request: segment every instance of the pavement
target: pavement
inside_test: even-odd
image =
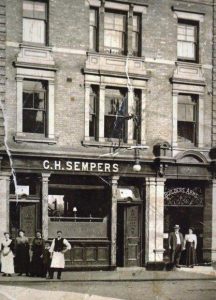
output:
[[[144,268],[118,268],[114,271],[66,271],[62,273],[62,277],[61,282],[98,282],[131,281],[173,281],[196,280],[209,280],[216,279],[216,271],[213,267],[209,266],[197,266],[193,268],[188,268],[184,267],[177,269],[173,271],[148,271]],[[20,283],[45,282],[60,281],[56,279],[51,280],[47,279],[34,277],[18,276],[14,275],[11,277],[4,277],[0,276],[0,284],[8,283],[12,284],[14,283],[18,284]]]

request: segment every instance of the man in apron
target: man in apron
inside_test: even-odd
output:
[[[50,251],[52,259],[50,269],[51,267],[50,274],[50,279],[53,279],[54,272],[57,271],[57,279],[61,279],[61,275],[63,268],[64,270],[65,264],[64,253],[72,248],[70,244],[66,239],[62,238],[62,233],[61,231],[57,231],[57,238],[53,239],[51,246],[49,251]]]

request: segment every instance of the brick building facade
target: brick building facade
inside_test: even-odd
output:
[[[216,238],[215,234],[216,212],[215,203],[216,192],[214,159],[215,133],[215,54],[215,4],[210,0],[195,1],[119,0],[52,0],[48,1],[6,0],[6,41],[4,47],[4,1],[1,1],[1,74],[7,81],[1,80],[1,99],[5,110],[6,138],[12,158],[12,164],[15,183],[11,175],[11,166],[4,144],[1,148],[1,231],[9,230],[14,237],[20,227],[26,230],[26,235],[32,238],[37,230],[42,230],[45,239],[54,237],[56,229],[62,229],[64,236],[70,240],[73,249],[67,256],[67,265],[71,267],[96,267],[143,266],[149,262],[167,260],[167,234],[175,224],[179,224],[183,233],[187,232],[189,226],[193,226],[198,238],[198,262],[216,260]],[[4,70],[4,56],[7,65]]]

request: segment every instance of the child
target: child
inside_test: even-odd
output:
[[[45,241],[45,245],[43,253],[43,277],[45,277],[46,278],[48,272],[48,276],[47,278],[50,278],[50,269],[51,259],[49,249],[50,251],[50,243],[49,241]]]

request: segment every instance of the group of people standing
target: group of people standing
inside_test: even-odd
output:
[[[180,230],[180,226],[175,224],[174,228],[174,232],[169,233],[169,238],[168,240],[170,252],[170,260],[174,268],[175,267],[180,268],[180,261],[181,255],[183,250],[186,250],[186,258],[185,265],[189,267],[193,268],[196,263],[197,263],[196,258],[197,238],[196,234],[193,233],[193,228],[189,228],[188,230],[188,234],[186,234],[184,238],[183,235],[179,230]]]
[[[64,268],[65,264],[64,258],[64,254],[67,250],[71,249],[71,245],[66,239],[62,238],[62,232],[60,231],[57,232],[57,237],[53,240],[51,246],[49,241],[45,241],[42,237],[41,231],[36,232],[36,236],[33,240],[30,247],[29,239],[25,236],[25,232],[23,230],[19,230],[17,238],[13,241],[10,237],[9,233],[7,232],[4,233],[4,238],[1,243],[1,268],[2,276],[10,276],[15,273],[18,273],[18,277],[24,275],[29,276],[45,277],[53,279],[54,271],[58,271],[57,278],[61,280],[61,273]],[[32,253],[31,260],[30,258],[30,249]]]

